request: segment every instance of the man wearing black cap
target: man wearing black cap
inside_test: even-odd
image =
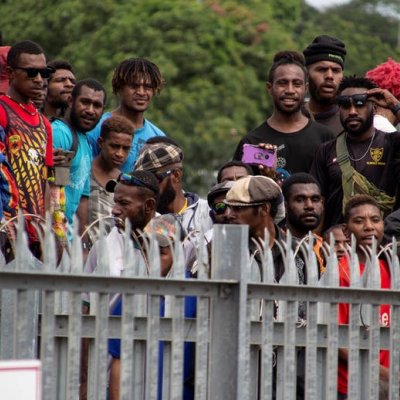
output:
[[[343,77],[344,64],[346,53],[345,44],[337,38],[326,35],[321,35],[316,37],[313,41],[303,52],[308,70],[309,74],[309,89],[310,99],[307,105],[308,110],[313,118],[318,122],[329,127],[336,136],[344,130],[340,121],[339,109],[335,102],[336,95],[338,86]]]
[[[124,258],[124,243],[123,232],[125,228],[125,220],[128,219],[130,223],[135,254],[139,257],[141,267],[145,268],[146,262],[146,258],[139,239],[140,233],[155,215],[159,194],[159,186],[156,178],[152,173],[144,171],[135,171],[129,174],[125,173],[121,173],[117,180],[112,180],[107,183],[106,190],[114,193],[114,206],[111,212],[115,218],[115,226],[106,238],[107,246],[109,250],[108,254],[112,255],[112,260],[110,257],[110,275],[115,276],[119,276],[124,268],[123,262]],[[96,242],[89,254],[86,265],[86,272],[92,272],[98,268],[98,242]]]

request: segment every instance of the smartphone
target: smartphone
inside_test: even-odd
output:
[[[242,161],[247,164],[259,165],[263,165],[267,167],[274,167],[276,160],[276,150],[272,149],[268,149],[262,148],[256,145],[244,144],[243,147],[243,152]]]

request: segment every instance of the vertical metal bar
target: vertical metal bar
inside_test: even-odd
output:
[[[94,356],[95,362],[94,385],[94,398],[97,399],[104,398],[107,390],[107,372],[108,350],[108,327],[109,305],[109,294],[100,293],[96,294],[97,300],[97,309],[95,333],[95,343]]]
[[[272,400],[273,388],[273,366],[275,361],[273,351],[273,337],[274,315],[274,301],[264,300],[262,310],[262,333],[261,360],[260,389],[260,399],[265,400]]]
[[[67,400],[73,400],[79,398],[80,374],[81,348],[82,325],[81,312],[82,304],[81,297],[81,293],[74,292],[69,294],[70,297],[69,302],[69,313],[68,336],[68,354],[67,377]]]
[[[349,398],[354,399],[360,399],[360,381],[361,375],[359,370],[360,356],[360,352],[359,348],[360,344],[360,305],[356,304],[349,304],[349,321],[348,332],[349,338],[348,361],[348,394]]]
[[[149,295],[148,302],[147,332],[146,355],[146,365],[145,388],[145,392],[146,400],[156,400],[158,391],[158,378],[159,356],[159,344],[158,335],[160,323],[160,319],[159,315],[160,311],[160,298],[156,295]]]
[[[172,342],[171,377],[171,400],[177,400],[181,399],[183,390],[183,381],[184,359],[183,355],[184,347],[184,298],[180,296],[176,296],[173,300],[172,325]]]
[[[134,387],[133,376],[133,345],[135,324],[134,313],[134,307],[133,302],[134,296],[131,294],[123,294],[123,303],[121,325],[121,355],[120,353],[121,363],[120,388],[120,395],[122,399],[129,399],[133,398],[133,391]]]
[[[369,377],[368,375],[369,397],[371,399],[379,399],[379,370],[380,362],[379,364],[380,342],[380,305],[373,305],[371,312],[371,324],[369,328],[369,345],[370,349],[369,354]]]
[[[337,400],[337,379],[336,379],[338,368],[338,305],[335,303],[331,303],[329,307],[328,339],[327,362],[327,400]]]
[[[58,371],[54,358],[55,350],[55,325],[54,304],[55,296],[54,292],[48,291],[43,291],[43,298],[41,326],[41,353],[40,357],[42,362],[42,386],[43,400],[52,400],[56,398],[56,382]]]
[[[208,352],[209,322],[209,307],[210,303],[208,298],[200,296],[197,300],[196,329],[195,366],[195,396],[196,400],[207,400],[207,384],[208,362]],[[198,279],[208,279],[209,275],[208,256],[206,247],[204,242],[199,244],[198,267]],[[202,234],[200,238],[204,238]]]
[[[239,290],[238,284],[221,287],[221,292],[219,297],[212,300],[211,311],[211,334],[209,386],[209,399],[247,399],[246,395],[239,394],[246,389],[240,386],[245,382],[246,370],[239,356],[247,350],[243,347],[249,344],[243,343],[245,336],[245,318],[246,306],[247,300],[245,294],[247,290],[247,285]],[[231,279],[240,280],[242,271],[246,269],[248,257],[248,226],[237,226],[215,225],[212,253],[212,277],[216,279]],[[240,299],[245,298],[244,302],[240,305]],[[230,340],[225,339],[230,336]]]
[[[307,309],[306,343],[306,355],[305,388],[306,396],[307,400],[317,400],[317,354],[317,303],[313,302],[309,302]]]

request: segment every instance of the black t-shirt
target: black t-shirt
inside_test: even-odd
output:
[[[371,144],[371,138],[361,142],[354,141],[348,137],[346,142],[350,157],[350,162],[354,169],[363,175],[378,188],[384,191],[389,195],[396,195],[399,178],[400,164],[400,132],[386,133],[376,130],[375,136]],[[342,187],[342,173],[336,159],[336,139],[323,144],[319,149],[310,172],[320,183],[322,194],[325,198],[325,218],[324,225],[325,229],[342,221],[343,194]],[[351,158],[355,159],[360,161],[353,161]]]
[[[337,136],[342,132],[343,132],[343,127],[340,120],[339,108],[335,105],[330,111],[318,113],[313,113],[313,118],[314,116],[315,121],[326,126]]]
[[[300,172],[309,172],[318,147],[323,143],[332,139],[334,136],[328,128],[320,124],[310,120],[304,128],[296,132],[290,133],[282,133],[270,127],[266,121],[243,138],[239,143],[233,157],[234,160],[241,160],[243,153],[242,148],[245,143],[256,145],[260,143],[267,143],[275,145],[278,147],[277,157],[278,156],[277,168],[283,170],[289,174]]]

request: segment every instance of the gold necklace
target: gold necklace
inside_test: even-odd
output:
[[[34,112],[29,111],[23,104],[14,99],[10,96],[7,93],[6,96],[7,97],[11,100],[17,104],[27,113],[32,116],[38,115],[37,114],[38,112],[36,108]],[[35,104],[31,101],[27,104],[31,104],[33,105]]]

